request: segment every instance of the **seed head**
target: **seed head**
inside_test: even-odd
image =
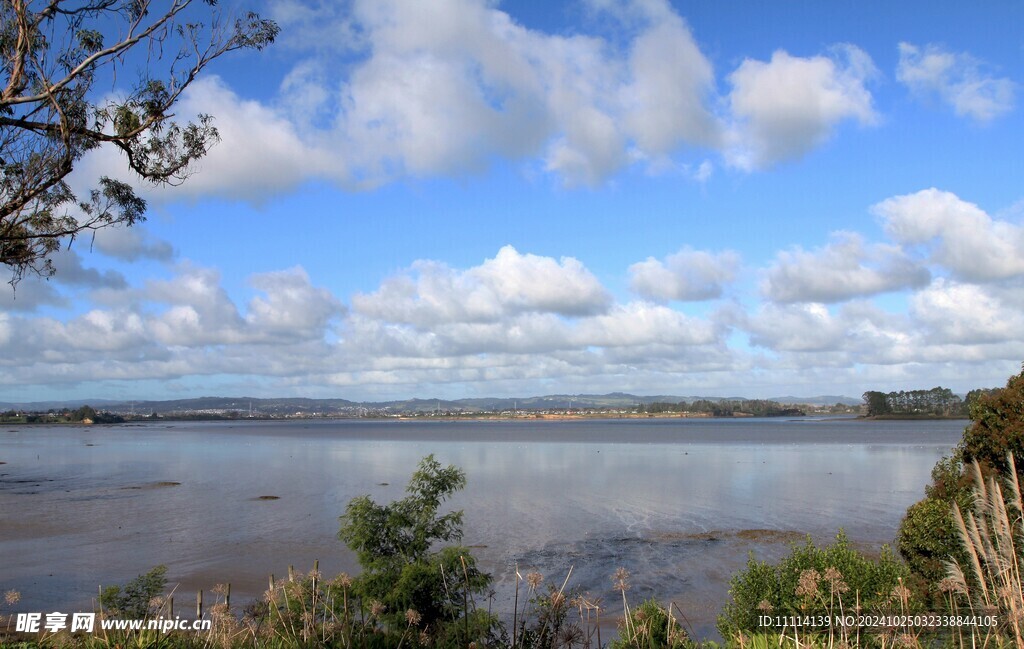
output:
[[[352,578],[346,573],[341,573],[335,577],[334,581],[335,585],[342,587],[344,589],[348,589],[352,584]]]
[[[818,585],[820,578],[820,573],[814,569],[809,569],[801,572],[795,594],[799,597],[815,598],[820,595],[820,591]]]
[[[849,591],[849,587],[843,579],[842,573],[834,567],[828,567],[824,573],[824,578],[829,584],[831,594],[835,595],[845,593]]]
[[[375,617],[379,617],[385,612],[386,608],[383,603],[377,600],[372,600],[370,608],[370,612],[371,616]]]
[[[4,599],[7,605],[12,606],[20,601],[21,597],[21,593],[13,589],[6,591]]]
[[[966,585],[962,579],[957,579],[953,577],[944,577],[938,584],[940,591],[949,593],[960,594],[966,594],[967,590]]]
[[[629,575],[628,571],[624,567],[620,567],[615,572],[612,578],[614,585],[614,589],[624,593],[624,592],[630,588],[628,581]]]
[[[763,599],[757,604],[757,609],[761,611],[766,613],[770,612],[775,609],[772,604],[768,600]]]
[[[408,625],[413,626],[417,626],[421,620],[421,616],[418,612],[413,609],[408,609],[405,614]]]
[[[536,589],[543,581],[543,575],[538,572],[534,571],[527,574],[526,579],[528,584],[531,589]]]
[[[910,591],[902,583],[898,583],[893,589],[890,596],[892,600],[897,600],[905,602],[909,599]]]

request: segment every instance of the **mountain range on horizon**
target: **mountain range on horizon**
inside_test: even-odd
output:
[[[298,411],[324,414],[348,412],[359,409],[390,410],[398,412],[427,412],[435,410],[473,412],[497,411],[514,409],[525,410],[632,407],[642,404],[692,402],[702,400],[715,402],[754,400],[744,397],[723,397],[656,395],[637,395],[620,392],[605,394],[556,394],[518,398],[514,397],[492,397],[453,399],[425,398],[379,401],[354,401],[338,398],[317,399],[300,397],[276,398],[236,397],[207,397],[167,400],[134,400],[84,399],[26,402],[0,402],[0,410],[46,411],[80,407],[86,405],[113,412],[164,413],[188,411],[223,410],[251,411],[255,414],[279,414]],[[838,395],[820,395],[812,397],[781,396],[760,400],[777,402],[784,405],[826,406],[838,403],[846,405],[861,405],[862,399]]]

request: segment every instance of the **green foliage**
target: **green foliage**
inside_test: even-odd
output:
[[[111,586],[103,589],[100,598],[100,605],[109,612],[123,618],[142,619],[147,617],[153,608],[153,601],[162,594],[166,585],[166,566],[158,565],[145,574],[138,576],[122,586]]]
[[[131,171],[151,183],[177,185],[194,172],[194,164],[220,139],[210,117],[202,114],[195,121],[182,126],[174,121],[174,106],[190,84],[219,56],[241,49],[263,49],[275,40],[279,26],[251,12],[229,25],[213,6],[215,2],[150,3],[131,0],[81,0],[69,8],[65,2],[7,2],[0,4],[0,67],[6,88],[0,97],[0,130],[3,140],[0,161],[0,263],[11,269],[13,285],[27,273],[54,274],[51,255],[81,234],[117,224],[131,225],[145,218],[146,204],[130,184],[103,176],[94,180],[96,188],[75,194],[67,180],[78,163],[90,151],[104,146],[119,150]],[[136,79],[124,79],[133,48],[143,61]],[[127,92],[113,96],[102,87],[113,81]],[[105,43],[104,34],[119,35]]]
[[[979,396],[973,404],[971,410],[972,425],[965,431],[962,444],[964,461],[968,463],[976,459],[985,467],[994,469],[1003,474],[1007,471],[1007,455],[1012,454],[1016,457],[1024,457],[1024,371],[1009,379],[1005,388],[991,393]],[[1018,465],[1018,476],[1024,470],[1024,466]]]
[[[454,466],[443,467],[431,454],[422,460],[407,486],[405,498],[386,505],[378,505],[368,496],[357,497],[350,501],[341,519],[339,537],[356,553],[363,571],[353,584],[353,592],[362,600],[364,607],[374,606],[378,618],[393,631],[407,626],[406,611],[415,611],[419,616],[421,626],[441,636],[461,632],[474,638],[496,626],[493,619],[474,610],[471,601],[486,590],[491,580],[490,575],[481,572],[468,549],[457,545],[434,549],[435,544],[461,541],[462,511],[439,514],[439,507],[452,495],[466,485],[465,473]]]
[[[950,502],[928,497],[916,503],[909,508],[899,528],[896,541],[899,552],[907,562],[911,571],[925,580],[926,584],[936,583],[945,576],[945,564],[961,546],[954,530]]]
[[[86,419],[93,421],[95,421],[97,417],[96,411],[91,407],[87,405],[84,405],[70,413],[69,420],[76,422],[80,422]]]
[[[751,399],[710,401],[706,399],[701,399],[691,402],[681,401],[676,403],[666,402],[653,402],[649,404],[640,404],[637,409],[638,413],[657,414],[675,412],[706,413],[716,417],[728,417],[740,415],[749,415],[761,417],[790,416],[800,416],[806,413],[797,408],[786,407],[775,401]]]
[[[863,394],[863,399],[865,403],[867,416],[877,416],[890,413],[891,409],[888,402],[886,394],[878,391],[868,391]]]
[[[967,403],[949,389],[939,386],[928,390],[895,391],[887,393],[872,391],[865,392],[862,397],[865,403],[867,416],[899,415],[967,416]]]
[[[758,624],[758,617],[763,614],[784,615],[822,615],[838,613],[842,606],[852,607],[856,600],[865,611],[878,612],[899,611],[900,602],[893,595],[909,573],[906,566],[885,546],[877,559],[871,559],[851,547],[845,533],[839,532],[834,543],[819,549],[808,539],[804,545],[794,545],[789,555],[776,566],[750,558],[746,568],[730,580],[730,598],[718,620],[718,628],[724,638],[732,638],[741,633],[752,633],[767,630]]]
[[[909,508],[901,522],[896,541],[897,549],[908,565],[914,578],[915,590],[932,603],[937,604],[942,600],[934,587],[946,574],[945,562],[951,559],[963,560],[963,549],[953,523],[952,508],[954,503],[963,508],[968,507],[971,500],[970,487],[964,475],[962,454],[956,453],[939,461],[932,470],[932,482],[926,489],[926,497]]]
[[[621,624],[619,637],[608,644],[609,649],[684,649],[695,645],[678,621],[670,612],[655,600],[651,599],[630,611],[628,621]]]
[[[944,458],[932,470],[932,482],[926,489],[926,498],[911,506],[904,517],[897,536],[897,547],[913,573],[915,590],[929,603],[940,604],[943,600],[936,586],[946,575],[945,562],[952,560],[963,562],[966,558],[953,520],[952,509],[954,504],[964,511],[970,509],[972,500],[970,480],[965,476],[964,465],[976,459],[984,470],[1006,475],[1007,469],[1007,454],[1012,453],[1018,457],[1024,456],[1024,372],[1009,378],[1006,388],[996,390],[975,390],[967,398],[973,423],[965,430],[962,442],[952,457]]]

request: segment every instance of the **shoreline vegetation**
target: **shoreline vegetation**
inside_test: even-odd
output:
[[[729,597],[716,622],[721,641],[695,637],[684,612],[673,601],[630,601],[630,574],[621,567],[610,576],[603,593],[581,592],[572,586],[572,565],[563,576],[515,570],[515,594],[510,618],[494,613],[492,576],[479,569],[471,547],[462,545],[462,511],[447,511],[443,504],[467,485],[464,471],[425,456],[410,478],[404,498],[380,505],[366,495],[351,499],[339,519],[338,537],[357,555],[360,573],[324,578],[316,565],[306,575],[289,568],[287,579],[269,578],[265,596],[242,605],[232,604],[230,584],[215,587],[206,601],[198,594],[196,616],[210,623],[209,631],[104,628],[92,634],[73,634],[62,628],[29,633],[0,629],[0,644],[25,647],[162,647],[187,649],[213,647],[336,647],[342,649],[688,649],[784,647],[788,649],[1024,647],[1024,503],[1019,482],[1024,450],[1024,370],[1001,389],[979,394],[970,404],[971,423],[953,454],[937,463],[923,500],[907,509],[893,549],[884,545],[876,552],[853,547],[841,529],[829,545],[793,541],[789,554],[773,565],[751,555],[745,568],[729,578]],[[125,584],[100,591],[96,619],[174,620],[173,590],[168,594],[164,565]],[[0,612],[10,618],[21,595],[7,590]],[[614,638],[607,630],[614,620]]]
[[[807,402],[791,397],[787,401],[735,398],[693,398],[689,400],[665,396],[640,396],[623,393],[599,395],[551,395],[521,399],[503,398],[462,399],[453,401],[414,399],[398,402],[360,403],[337,399],[282,398],[272,399],[213,397],[170,401],[98,402],[94,405],[29,404],[15,407],[9,403],[0,414],[0,424],[104,424],[155,421],[187,421],[313,419],[435,419],[445,421],[616,419],[715,418],[837,416],[858,417],[870,420],[895,419],[968,419],[974,403],[981,397],[993,393],[992,389],[971,390],[964,398],[941,386],[926,390],[884,392],[866,391],[859,405],[846,397],[816,397]]]
[[[558,413],[521,413],[513,414],[493,413],[375,416],[357,416],[295,415],[286,417],[209,414],[194,414],[174,413],[152,417],[126,417],[102,411],[98,420],[72,420],[61,416],[49,417],[27,415],[20,413],[14,416],[0,416],[0,425],[27,425],[31,426],[54,425],[82,426],[150,423],[154,422],[205,421],[258,422],[288,420],[362,420],[421,421],[428,419],[435,421],[489,422],[500,421],[544,422],[588,420],[633,419],[639,420],[660,419],[706,419],[801,418],[811,416],[827,417],[826,421],[906,421],[953,420],[969,421],[969,415],[895,414],[869,416],[854,414],[826,414],[790,413],[774,415],[757,415],[746,413],[737,413],[729,415],[715,415],[707,413],[624,413],[588,412]]]

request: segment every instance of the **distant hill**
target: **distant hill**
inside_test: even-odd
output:
[[[416,399],[375,402],[355,402],[344,399],[219,397],[203,397],[190,399],[119,401],[107,399],[84,399],[19,403],[0,403],[0,409],[35,411],[74,409],[86,405],[118,413],[161,414],[188,412],[236,412],[244,414],[281,416],[295,414],[318,415],[361,415],[364,411],[417,412],[449,411],[476,412],[489,412],[511,410],[563,410],[571,408],[631,408],[641,404],[692,402],[702,400],[714,402],[727,401],[744,401],[744,397],[714,397],[655,395],[637,395],[619,392],[604,394],[557,394],[516,398]],[[823,406],[838,403],[858,406],[863,400],[850,397],[826,395],[811,397],[776,397],[768,400],[784,404]]]

